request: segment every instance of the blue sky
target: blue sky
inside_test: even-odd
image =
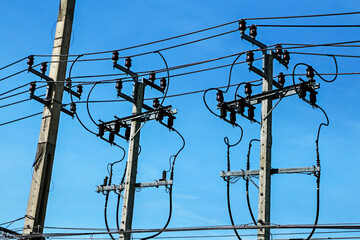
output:
[[[90,1],[77,1],[74,20],[72,45],[69,51],[73,54],[116,49],[164,38],[243,18],[327,13],[357,11],[360,4],[353,0],[333,1],[263,1],[177,1],[156,0],[152,1]],[[167,99],[164,103],[173,105],[178,111],[174,126],[186,139],[186,147],[178,158],[175,168],[173,217],[169,227],[216,225],[230,225],[226,203],[226,184],[219,176],[220,170],[226,170],[226,147],[222,140],[227,135],[232,143],[239,138],[239,130],[210,114],[205,107],[200,94]],[[320,223],[357,222],[360,211],[358,201],[360,194],[356,180],[359,176],[359,140],[360,132],[359,115],[358,75],[341,76],[333,83],[326,83],[315,77],[320,84],[318,104],[325,109],[330,119],[330,126],[322,129],[320,140],[320,151],[322,163]],[[122,152],[85,131],[75,119],[63,114],[61,118],[45,226],[78,227],[104,227],[103,211],[105,196],[95,193],[95,189],[107,174],[106,165],[121,158]],[[0,188],[2,192],[0,200],[0,223],[25,215],[41,119],[36,117],[1,127]],[[1,51],[0,67],[31,54],[51,54],[59,1],[35,1],[4,0],[0,9]],[[322,113],[293,96],[283,100],[273,112],[273,168],[314,166],[316,160],[315,141],[318,125],[325,119]],[[279,224],[314,223],[316,187],[314,177],[305,175],[278,175],[272,177],[272,213],[271,222]],[[142,152],[139,158],[138,182],[146,182],[160,178],[163,170],[168,169],[168,158],[181,147],[181,139],[153,120],[145,124],[141,132],[141,141]],[[170,66],[174,66],[219,57],[252,49],[252,45],[242,40],[237,32],[210,40],[162,52]],[[259,28],[257,39],[267,44],[286,43],[321,43],[360,40],[358,28],[321,29],[285,28]],[[168,197],[163,188],[142,190],[136,194],[133,228],[161,228],[166,220],[168,212]],[[227,85],[229,67],[171,79],[169,94],[173,94]],[[249,139],[259,138],[259,125],[250,123],[244,118],[238,117],[238,122],[244,129],[244,140],[231,151],[232,170],[244,169]],[[333,61],[328,57],[292,55],[288,70],[274,62],[274,76],[280,72],[291,73],[294,65],[299,62],[309,63],[320,73],[335,73]],[[360,24],[360,15],[337,17],[258,21],[248,21],[248,24]],[[233,215],[236,223],[250,223],[251,219],[246,206],[245,185],[243,179],[231,186]],[[91,112],[95,119],[110,120],[116,115],[122,117],[131,114],[131,104],[126,103],[91,104]],[[30,114],[42,111],[43,107],[37,101],[28,102],[1,109],[0,123]],[[223,28],[159,44],[119,53],[125,56],[178,44],[238,28],[236,23]],[[78,63],[74,66],[73,76],[118,73],[109,61]],[[146,71],[164,68],[164,63],[156,53],[133,59],[132,71]],[[0,83],[2,92],[28,82],[38,80],[34,75],[24,73]],[[232,84],[259,79],[254,73],[249,73],[246,64],[234,66]],[[117,99],[113,83],[94,88],[91,100]],[[359,55],[359,48],[329,48],[298,49],[295,51]],[[359,60],[355,58],[338,58],[339,72],[359,72]],[[230,63],[234,58],[214,62],[171,72],[175,74]],[[115,217],[116,196],[111,194],[109,205],[109,221],[111,227],[115,227]],[[251,154],[251,163],[253,170],[259,167],[259,144],[254,142]],[[89,128],[95,131],[96,127],[88,118],[85,104],[78,104],[79,114]],[[26,68],[26,61],[0,72],[0,78]],[[123,162],[114,167],[114,182],[120,181],[124,167]],[[250,192],[253,209],[257,211],[257,189],[253,185]],[[0,105],[27,98],[26,94],[7,100],[0,100]],[[147,89],[145,95],[150,98],[158,95],[155,91]],[[214,107],[215,93],[209,93],[209,103]],[[127,149],[127,142],[117,139],[118,144]],[[70,103],[70,97],[65,93],[63,103]],[[50,58],[35,59],[36,64]],[[234,89],[224,99],[230,100]],[[298,73],[303,73],[306,69],[298,67]],[[129,92],[132,86],[128,84],[124,89]],[[11,227],[22,227],[22,221]],[[262,89],[257,87],[253,91],[258,94]],[[259,106],[254,117],[259,119]],[[84,94],[88,93],[90,87],[84,87]],[[100,57],[112,57],[108,54]],[[291,82],[288,76],[287,85]]]

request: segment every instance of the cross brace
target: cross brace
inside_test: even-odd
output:
[[[139,114],[135,114],[127,117],[121,118],[119,118],[115,116],[116,120],[109,121],[107,122],[103,122],[103,125],[109,128],[113,128],[115,123],[118,122],[119,122],[124,125],[128,125],[132,123],[131,122],[137,119],[141,119],[142,123],[144,121],[151,120],[155,119],[160,110],[164,110],[164,115],[171,116],[174,118],[176,118],[172,116],[177,113],[177,109],[171,109],[172,105],[164,107],[161,109],[152,109],[151,111],[145,112]]]
[[[320,171],[320,167],[316,166],[311,166],[313,167],[292,168],[275,168],[271,169],[271,174],[281,174],[300,173],[315,173]],[[219,177],[227,177],[236,176],[240,177],[249,176],[258,176],[259,174],[259,170],[244,170],[240,171],[221,172]]]
[[[320,84],[318,84],[313,81],[308,81],[306,82],[297,84],[279,89],[277,89],[265,92],[245,98],[243,98],[239,100],[230,101],[225,103],[228,107],[235,108],[237,108],[236,104],[240,101],[244,101],[248,104],[253,105],[259,104],[264,98],[268,98],[277,99],[283,97],[291,96],[297,94],[296,90],[299,91],[301,86],[299,85],[304,84],[308,87],[314,90],[320,88]]]
[[[172,185],[173,184],[173,180],[169,180],[165,179],[166,180],[160,180],[152,182],[136,183],[135,186],[136,188],[140,188],[155,187]],[[98,193],[106,191],[113,191],[120,192],[124,189],[125,185],[126,184],[122,184],[120,185],[116,185],[106,186],[100,185],[102,186],[97,186],[96,191]]]

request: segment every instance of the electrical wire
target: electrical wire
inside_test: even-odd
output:
[[[33,114],[23,117],[13,120],[6,122],[0,124],[0,126],[2,126],[13,123],[19,121],[29,118],[42,114],[43,113],[42,111],[34,114]]]
[[[236,236],[239,240],[242,240],[236,228],[235,227],[235,225],[232,214],[230,198],[230,177],[224,177],[225,182],[226,180],[227,190],[227,204],[228,212],[231,223],[234,228],[234,229],[233,229]],[[234,144],[230,144],[229,141],[228,137],[225,137],[224,140],[225,145],[226,143],[227,149],[227,170],[229,173],[231,169],[230,164],[230,148],[235,146],[241,142],[243,135],[243,129],[237,124],[235,125],[241,129],[241,133],[239,141]]]
[[[257,225],[257,222],[254,216],[251,206],[249,194],[249,176],[246,176],[246,194],[247,204],[249,212],[254,224]],[[260,140],[256,139],[252,139],[251,141],[250,139],[249,145],[247,157],[246,170],[250,170],[250,155],[252,144],[253,140],[254,141],[260,142]]]
[[[141,240],[145,240],[153,238],[159,235],[164,231],[165,231],[171,220],[172,214],[172,206],[173,208],[172,197],[173,185],[171,185],[168,187],[169,193],[169,213],[168,218],[163,228],[156,233],[150,236],[143,238],[141,238]],[[176,154],[171,156],[170,159],[173,159],[171,167],[170,178],[171,181],[175,180],[174,179],[174,173],[175,163],[177,159],[178,156],[185,147],[186,143],[184,138],[175,128],[171,127],[171,130],[178,134],[182,140],[182,144],[183,143],[181,147]]]
[[[356,12],[349,12],[335,13],[321,14],[303,15],[287,16],[269,17],[263,17],[249,18],[245,18],[245,20],[262,20],[279,19],[283,19],[300,18],[304,18],[321,17],[336,16],[349,15],[360,14],[360,12],[354,11]]]

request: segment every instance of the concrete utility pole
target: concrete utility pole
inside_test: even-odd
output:
[[[38,144],[34,167],[30,192],[24,226],[23,235],[27,235],[33,233],[42,233],[45,219],[49,190],[51,180],[52,170],[59,123],[64,86],[63,82],[65,79],[68,55],[72,28],[75,5],[75,0],[61,0],[60,3],[56,30],[50,68],[49,75],[55,82],[60,81],[60,84],[54,83],[50,95],[52,97],[50,105],[44,107],[39,139]]]
[[[272,136],[272,113],[270,112],[272,109],[272,98],[271,96],[267,98],[264,98],[261,103],[261,123],[260,146],[260,160],[259,183],[259,191],[258,220],[259,224],[263,224],[267,225],[270,224],[270,202],[271,180],[271,158]],[[265,53],[263,59],[263,64],[265,76],[263,77],[262,92],[268,92],[272,90],[273,80],[273,57],[270,51],[271,54]],[[258,240],[270,240],[270,229],[258,229]]]
[[[137,118],[131,122],[131,126],[130,135],[128,157],[126,174],[123,206],[120,230],[130,230],[132,227],[132,222],[134,202],[135,192],[136,177],[137,173],[138,157],[140,134],[140,130],[141,118]],[[134,84],[134,96],[135,102],[133,105],[132,115],[139,114],[143,111],[142,110],[144,97],[144,90],[145,86],[144,83],[135,81]],[[120,240],[130,240],[131,235],[132,234],[128,233],[118,235]]]

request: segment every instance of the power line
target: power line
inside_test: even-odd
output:
[[[300,18],[305,18],[320,17],[337,16],[352,15],[356,14],[360,14],[360,12],[343,12],[341,13],[333,13],[321,14],[303,15],[286,16],[270,17],[263,17],[249,18],[245,18],[245,20],[260,20],[277,19],[283,19]]]
[[[3,123],[0,124],[0,126],[2,126],[13,123],[19,121],[29,118],[42,114],[44,112],[40,112],[33,114],[17,119]]]

